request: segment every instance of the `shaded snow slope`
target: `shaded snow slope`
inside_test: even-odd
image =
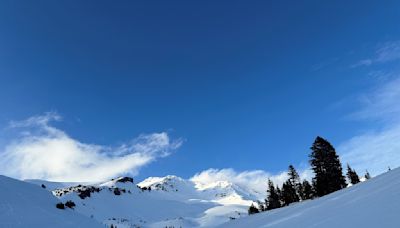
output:
[[[343,228],[350,227],[374,228],[379,227],[392,228],[396,228],[400,227],[400,169],[398,168],[364,182],[320,198],[299,203],[287,207],[261,213],[226,223],[222,227],[232,228],[237,227],[250,227],[254,228],[261,227],[284,228],[294,228],[292,227],[305,228],[315,227],[318,228],[335,228],[339,227]]]
[[[38,186],[3,176],[0,175],[0,227],[18,227],[22,228],[31,227],[40,227],[49,228],[58,227],[62,228],[79,227],[85,228],[104,227],[104,226],[94,220],[77,213],[71,209],[66,209],[62,210],[56,208],[56,204],[60,201],[52,195],[52,194]]]

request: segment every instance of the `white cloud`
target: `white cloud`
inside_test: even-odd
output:
[[[364,66],[368,66],[377,63],[384,63],[393,61],[398,60],[400,59],[400,41],[392,41],[390,42],[386,42],[378,46],[378,47],[375,51],[374,56],[371,58],[361,60],[357,63],[353,65],[353,67]]]
[[[373,62],[373,60],[371,59],[365,59],[361,60],[357,63],[354,65],[353,66],[353,67],[364,66],[368,66],[372,64]]]
[[[354,117],[364,119],[368,119],[388,121],[393,121],[400,118],[399,113],[400,115],[400,77],[398,77],[381,85],[369,94],[362,96],[361,99],[362,109],[359,111],[353,114]]]
[[[273,174],[266,172],[262,170],[254,170],[248,171],[238,172],[233,169],[228,168],[226,169],[209,169],[201,172],[194,175],[191,179],[198,187],[206,186],[213,183],[217,181],[228,181],[233,183],[244,188],[255,190],[263,196],[266,194],[267,184],[268,179],[270,179],[277,185],[281,186],[283,182],[287,180],[287,171],[283,171],[277,174]],[[311,170],[302,170],[299,175],[303,179],[311,179],[312,175]]]
[[[171,141],[167,133],[163,132],[146,135],[142,135],[128,143],[116,147],[112,147],[90,144],[86,144],[70,137],[65,132],[50,125],[51,121],[62,119],[57,113],[46,113],[45,115],[32,117],[26,120],[17,122],[11,122],[10,127],[18,130],[21,134],[5,147],[4,151],[0,155],[0,172],[6,175],[22,179],[43,179],[55,181],[98,181],[108,179],[123,174],[136,175],[140,168],[158,158],[167,156],[181,145],[181,140]]]
[[[395,41],[391,42],[387,42],[380,46],[376,52],[376,56],[375,61],[380,63],[392,61],[400,59],[400,41]]]
[[[372,175],[376,175],[386,171],[389,165],[392,168],[400,166],[400,125],[396,125],[378,132],[370,132],[354,137],[340,146],[339,149],[342,153],[341,157],[343,161],[350,163],[353,168],[360,172],[359,174],[364,174],[366,168]]]
[[[400,78],[396,78],[381,85],[369,94],[363,96],[361,110],[353,114],[354,117],[364,120],[371,120],[377,123],[381,123],[379,129],[372,130],[355,136],[349,140],[341,144],[338,149],[341,153],[342,160],[351,164],[358,172],[363,172],[367,169],[374,175],[384,172],[388,166],[395,167],[400,166],[400,90]]]

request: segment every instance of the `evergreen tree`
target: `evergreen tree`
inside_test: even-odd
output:
[[[276,193],[277,193],[280,205],[284,205],[283,204],[284,200],[283,202],[282,190],[278,187],[280,186],[276,186]]]
[[[364,176],[366,180],[371,179],[371,177],[367,169],[366,172],[365,176]]]
[[[282,185],[282,189],[279,196],[280,200],[282,206],[286,206],[288,205],[287,202],[288,200],[287,197],[288,199],[287,195],[288,195],[286,190],[287,186],[286,187],[286,183],[285,181]]]
[[[359,177],[355,170],[351,168],[349,164],[347,164],[347,176],[351,184],[356,184],[360,182]]]
[[[326,140],[318,136],[313,144],[311,148],[312,152],[310,155],[310,164],[315,174],[314,180],[315,186],[315,191],[317,196],[323,196],[346,187],[346,183],[345,178],[343,175],[341,163],[337,154],[333,146]]]
[[[301,201],[300,200],[300,198],[303,193],[302,192],[302,188],[300,178],[298,174],[293,165],[289,165],[288,172],[289,180],[292,186],[295,190],[295,192],[292,197],[294,201],[295,202]]]
[[[288,180],[283,184],[282,189],[282,195],[283,205],[287,206],[292,203],[294,202],[298,202],[299,200],[299,199],[296,193],[296,189],[295,188],[290,180]]]
[[[316,181],[314,177],[312,180],[312,187],[314,195],[312,196],[317,197],[316,190]]]
[[[267,191],[268,195],[266,201],[266,210],[269,210],[281,207],[279,196],[276,190],[272,181],[270,180],[268,180],[268,189]]]
[[[255,204],[251,204],[251,205],[248,210],[248,214],[251,215],[252,214],[259,213],[260,212],[258,208],[253,205]]]
[[[302,184],[302,190],[303,194],[302,198],[303,200],[312,199],[314,194],[313,189],[310,183],[306,180],[304,180]]]
[[[265,204],[258,200],[257,199],[258,208],[259,212],[261,212],[267,210],[265,208]]]

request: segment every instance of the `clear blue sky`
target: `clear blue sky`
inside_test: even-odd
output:
[[[238,170],[261,169],[276,172],[285,169],[288,164],[306,162],[310,145],[318,134],[337,145],[376,123],[349,120],[346,116],[359,104],[343,101],[373,87],[376,81],[369,73],[372,68],[352,67],[357,62],[368,57],[379,43],[400,39],[400,2],[392,1],[305,1],[173,1],[0,1],[0,126],[5,127],[10,120],[22,119],[49,111],[57,111],[65,120],[56,125],[81,142],[112,145],[129,140],[142,133],[167,131],[175,138],[186,139],[182,147],[171,156],[160,159],[141,170],[141,176],[175,174],[186,177],[204,169],[230,167]]]

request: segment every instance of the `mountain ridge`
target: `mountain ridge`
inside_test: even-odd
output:
[[[120,228],[145,227],[269,227],[279,228],[300,227],[357,227],[372,228],[384,223],[384,227],[392,228],[399,227],[396,210],[400,209],[400,198],[396,193],[400,192],[400,169],[398,168],[361,183],[319,198],[292,204],[286,207],[250,216],[246,215],[248,207],[257,197],[254,193],[239,185],[226,181],[218,181],[201,185],[193,181],[170,175],[163,177],[150,177],[136,184],[132,177],[120,177],[104,182],[88,184],[42,182],[52,186],[62,186],[73,184],[73,186],[63,187],[55,189],[46,188],[63,203],[71,201],[75,204],[74,211],[108,226],[115,225]],[[33,180],[34,184],[41,186],[41,180]]]
[[[105,182],[85,184],[71,183],[59,183],[45,182],[41,183],[39,179],[32,182],[38,185],[65,186],[60,188],[48,189],[64,203],[68,201],[74,202],[76,211],[105,224],[121,227],[159,227],[160,225],[167,226],[188,226],[192,227],[201,226],[214,226],[228,221],[232,219],[247,215],[247,209],[254,199],[254,197],[238,186],[227,181],[219,181],[206,187],[200,188],[195,182],[172,175],[162,177],[150,177],[136,184],[132,177],[119,177]],[[109,206],[112,210],[107,209]]]

